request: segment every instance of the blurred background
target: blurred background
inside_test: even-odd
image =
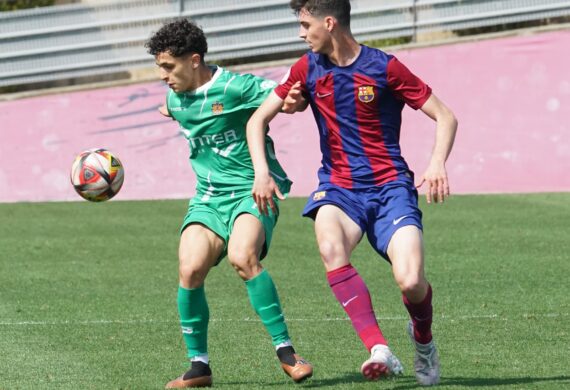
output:
[[[187,146],[175,123],[161,117],[155,112],[165,99],[166,87],[159,82],[153,58],[145,52],[144,43],[166,20],[186,16],[204,28],[209,43],[208,62],[278,80],[307,47],[298,36],[298,23],[285,0],[134,0],[112,1],[5,0],[0,2],[0,154],[7,163],[0,166],[0,202],[78,200],[69,183],[69,168],[77,152],[94,147],[108,147],[125,163],[126,182],[118,199],[186,198],[193,194],[194,180],[188,162]],[[570,135],[568,118],[570,101],[570,1],[544,0],[353,0],[351,28],[358,41],[393,53],[433,88],[434,92],[454,110],[460,123],[456,145],[448,163],[452,192],[459,193],[570,191]],[[319,158],[317,134],[310,111],[292,116],[280,114],[271,129],[279,157],[295,183],[292,195],[305,196],[315,187]],[[433,145],[434,125],[421,113],[405,108],[402,135],[402,150],[416,176],[424,172]]]

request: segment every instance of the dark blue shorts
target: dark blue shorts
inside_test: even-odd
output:
[[[422,213],[418,206],[418,195],[417,191],[412,183],[398,181],[389,183],[382,186],[361,190],[354,190],[342,188],[328,183],[319,185],[318,189],[311,194],[303,211],[303,216],[315,219],[318,209],[324,205],[334,205],[338,207],[360,226],[362,232],[367,234],[367,238],[375,250],[384,258],[389,261],[387,250],[390,241],[396,230],[404,226],[413,225],[423,231],[422,220]]]

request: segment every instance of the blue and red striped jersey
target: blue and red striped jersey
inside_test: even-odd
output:
[[[324,55],[308,52],[292,66],[282,82],[274,91],[282,100],[286,97],[292,85],[300,81],[304,95],[308,98],[319,130],[322,164],[318,174],[320,183],[331,183],[344,188],[361,189],[377,186],[396,180],[411,177],[411,171],[401,154],[400,143],[401,113],[405,103],[414,109],[420,109],[431,94],[431,88],[409,70],[395,57],[380,50],[361,45],[361,51],[357,59],[349,66],[341,67],[334,64]]]

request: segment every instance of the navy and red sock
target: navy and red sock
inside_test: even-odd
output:
[[[411,317],[414,330],[414,337],[417,342],[421,344],[428,344],[432,339],[432,335],[431,328],[433,315],[432,298],[432,290],[431,285],[428,285],[428,290],[423,300],[418,303],[413,303],[404,295],[402,295],[403,302]]]

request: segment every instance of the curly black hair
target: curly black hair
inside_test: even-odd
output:
[[[204,56],[207,51],[207,42],[202,29],[194,23],[186,19],[176,19],[166,23],[155,33],[151,37],[145,44],[148,53],[154,56],[160,53],[168,53],[175,57],[180,57],[188,54],[195,53],[199,54],[203,60]]]
[[[341,26],[350,27],[350,18],[351,6],[349,0],[290,0],[290,9],[291,7],[297,16],[303,8],[310,14],[317,17],[334,16],[338,21]]]

